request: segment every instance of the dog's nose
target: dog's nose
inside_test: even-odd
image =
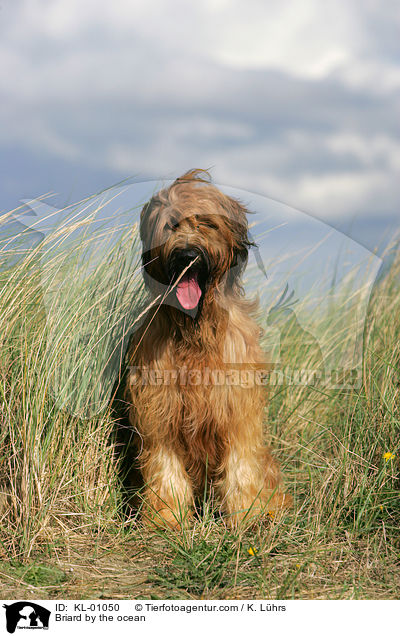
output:
[[[181,259],[186,261],[189,263],[200,255],[200,251],[192,248],[188,248],[180,251],[180,255]]]
[[[194,247],[189,247],[175,250],[171,255],[168,264],[168,271],[170,276],[178,274],[187,267],[194,261],[193,267],[197,270],[203,270],[205,273],[209,266],[207,257],[201,249]]]

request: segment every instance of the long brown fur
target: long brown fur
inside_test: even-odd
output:
[[[244,297],[240,276],[246,263],[249,245],[246,210],[239,202],[225,195],[211,184],[208,172],[197,170],[187,173],[152,198],[141,213],[141,233],[145,279],[152,298],[157,300],[132,338],[128,354],[129,371],[125,397],[130,404],[130,422],[139,434],[139,463],[145,484],[144,499],[144,515],[159,524],[178,525],[193,507],[195,498],[210,484],[218,496],[223,509],[233,523],[254,512],[266,513],[286,505],[289,498],[280,491],[279,467],[263,444],[263,419],[266,389],[254,383],[249,387],[224,383],[221,387],[212,382],[184,383],[179,375],[204,378],[209,371],[226,369],[230,367],[250,369],[262,368],[266,361],[259,343],[260,330],[254,318],[257,305]],[[197,315],[190,315],[168,299],[175,293],[168,274],[168,264],[172,253],[194,247],[209,256],[210,272]],[[143,370],[159,373],[166,372],[171,381],[142,382]]]

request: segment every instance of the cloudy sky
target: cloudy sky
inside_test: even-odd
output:
[[[370,247],[388,228],[400,225],[400,37],[400,12],[397,0],[247,0],[203,0],[197,3],[159,0],[2,0],[0,11],[0,212],[16,207],[21,199],[57,192],[53,202],[61,205],[84,197],[132,175],[139,179],[174,177],[193,167],[211,168],[215,182],[266,194],[345,230]]]

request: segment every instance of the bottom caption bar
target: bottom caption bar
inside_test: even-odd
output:
[[[170,600],[166,601],[132,600],[111,601],[35,600],[3,600],[0,615],[0,633],[18,634],[21,629],[28,636],[30,630],[42,630],[56,634],[107,634],[111,633],[126,634],[160,634],[173,632],[175,636],[182,634],[204,634],[205,628],[220,632],[229,630],[229,634],[246,634],[246,630],[261,629],[263,634],[275,629],[281,634],[306,634],[310,636],[329,633],[353,634],[354,627],[365,636],[377,634],[387,622],[388,616],[395,617],[400,609],[400,601],[274,601],[262,600],[190,601]]]

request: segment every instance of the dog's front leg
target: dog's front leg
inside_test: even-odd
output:
[[[283,506],[285,497],[279,491],[280,477],[278,465],[272,457],[267,449],[260,444],[256,446],[250,443],[246,445],[233,445],[229,448],[225,462],[224,478],[220,482],[219,487],[223,509],[229,515],[228,520],[231,525],[235,526],[243,520],[248,521],[259,515],[268,515],[272,511]]]
[[[159,526],[181,527],[184,522],[190,514],[193,503],[193,492],[191,483],[182,462],[174,450],[164,446],[154,446],[143,454],[142,472],[145,484],[144,501],[144,507],[143,511],[146,519]]]

